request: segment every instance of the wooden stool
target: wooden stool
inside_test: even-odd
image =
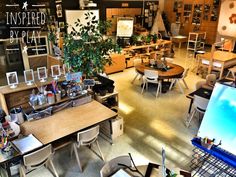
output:
[[[236,71],[236,66],[234,67],[227,70],[229,70],[226,76],[226,78],[230,79],[234,79],[235,80],[236,79],[235,75]],[[228,77],[230,74],[230,72],[233,78]]]

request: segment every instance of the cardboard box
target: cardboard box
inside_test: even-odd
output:
[[[113,138],[111,139],[113,140],[118,137],[122,135],[124,130],[123,118],[121,116],[117,116],[117,117],[111,120],[109,121],[109,120],[101,123],[100,126],[100,132],[104,134],[105,136]],[[109,128],[112,128],[112,135],[111,133],[111,129]],[[111,121],[111,125],[110,122],[110,121]]]

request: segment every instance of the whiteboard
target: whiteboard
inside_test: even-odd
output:
[[[120,17],[118,18],[117,19],[117,36],[120,37],[131,37],[133,33],[133,25],[134,19],[131,17],[127,18],[129,17]]]
[[[76,28],[75,22],[77,22],[77,19],[80,19],[81,24],[86,25],[86,23],[90,21],[90,19],[84,19],[86,18],[85,14],[89,12],[93,12],[93,15],[90,17],[96,16],[95,20],[99,20],[99,10],[65,10],[66,22],[68,25],[67,33],[72,33],[70,32],[74,30],[72,28],[73,26],[75,30],[79,31],[80,29],[80,28],[78,25]]]

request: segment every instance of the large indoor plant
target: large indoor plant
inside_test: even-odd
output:
[[[112,62],[109,54],[112,52],[119,52],[120,50],[117,44],[113,42],[112,38],[106,37],[103,35],[106,31],[111,25],[108,21],[98,21],[92,11],[85,14],[86,18],[84,18],[88,21],[84,26],[79,19],[75,23],[76,26],[80,28],[77,31],[74,27],[70,34],[66,34],[64,40],[64,52],[65,64],[70,67],[71,72],[76,72],[81,71],[86,77],[90,77],[97,73],[100,73],[104,71],[104,66],[107,64],[112,64]]]

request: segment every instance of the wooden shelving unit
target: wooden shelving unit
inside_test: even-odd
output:
[[[176,22],[181,24],[180,31],[180,35],[188,36],[189,32],[194,32],[205,31],[207,32],[206,43],[207,44],[213,44],[215,41],[217,32],[218,18],[220,7],[219,1],[209,0],[177,0],[173,1],[165,1],[165,5],[164,10],[167,15],[168,19],[170,23],[176,23]]]
[[[105,103],[107,99],[111,98],[115,98],[115,105],[112,105],[112,108],[115,108],[113,107],[117,108],[119,104],[119,100],[118,93],[119,92],[115,91],[112,93],[108,93],[106,94],[107,95],[101,96],[97,94],[95,96],[95,100],[96,100],[101,103],[104,104]]]
[[[73,100],[84,97],[85,96],[87,95],[85,94],[81,95],[80,95],[73,97],[67,97],[60,99],[62,100],[56,101],[55,102],[50,104],[48,103],[41,105],[34,106],[30,104],[30,101],[29,103],[34,110],[37,110],[44,109],[51,106],[56,105],[60,103],[62,103],[68,101]]]
[[[8,115],[11,108],[22,106],[22,108],[27,110],[28,109],[32,107],[29,104],[29,97],[32,92],[33,88],[37,90],[37,88],[43,86],[48,85],[52,82],[53,78],[48,78],[48,80],[47,81],[42,83],[43,82],[36,81],[33,85],[29,86],[28,86],[24,83],[23,82],[18,84],[17,88],[13,89],[12,89],[8,86],[4,86],[0,87],[0,106]],[[65,79],[66,78],[62,77],[57,81],[60,82],[61,82],[65,80]]]

